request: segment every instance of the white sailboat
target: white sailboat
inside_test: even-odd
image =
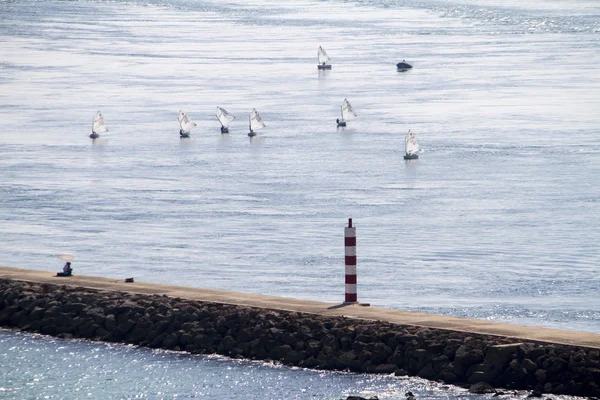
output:
[[[405,154],[404,159],[407,160],[414,159],[418,159],[420,150],[420,147],[418,143],[414,134],[409,130],[406,135],[405,140]]]
[[[217,118],[221,124],[221,133],[229,133],[229,125],[235,118],[235,117],[224,109],[218,106],[217,105],[217,109],[216,116]]]
[[[320,46],[319,46],[317,54],[318,58],[318,69],[321,70],[329,70],[332,68],[331,64],[326,64],[330,59],[330,58],[324,49]]]
[[[197,125],[186,113],[179,110],[178,117],[178,121],[180,125],[180,137],[183,138],[188,138],[190,134],[191,129]]]
[[[357,116],[353,109],[351,105],[347,100],[348,99],[344,99],[344,100],[341,107],[341,121],[340,119],[336,119],[337,125],[339,127],[345,127],[346,125],[346,121],[357,117]]]
[[[253,109],[249,116],[249,130],[248,136],[252,137],[256,135],[255,131],[259,129],[263,128],[266,126],[258,112],[254,109]]]
[[[94,117],[92,127],[92,132],[89,136],[90,138],[95,139],[99,137],[99,133],[108,131],[104,118],[100,111],[98,111],[96,115]]]

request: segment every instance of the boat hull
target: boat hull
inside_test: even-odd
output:
[[[249,132],[248,135],[250,137],[255,137],[257,134],[254,132]]]
[[[99,138],[100,135],[94,132],[88,136],[92,139],[95,139]]]
[[[326,65],[328,64],[324,65],[320,64],[321,65],[317,65],[317,68],[320,70],[331,70],[332,68],[332,66],[330,65]]]
[[[397,64],[396,65],[397,69],[401,71],[405,71],[412,68],[412,65],[409,64],[405,62],[401,62]]]
[[[229,133],[229,128],[225,127],[221,127],[221,132],[222,134]]]
[[[419,158],[418,154],[407,154],[403,156],[405,160],[409,160],[418,159]]]
[[[337,122],[337,127],[345,127],[347,126],[345,121],[340,121],[342,122]]]

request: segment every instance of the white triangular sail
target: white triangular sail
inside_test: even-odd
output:
[[[348,99],[344,99],[344,102],[342,103],[341,110],[342,121],[346,121],[357,117],[357,116],[353,109],[351,105],[347,100]]]
[[[98,111],[93,120],[92,133],[97,133],[104,132],[108,130],[103,116],[100,111]]]
[[[318,60],[319,64],[325,64],[326,62],[330,60],[330,58],[324,49],[320,46],[319,45],[317,56],[318,54]]]
[[[406,135],[405,142],[405,151],[407,155],[414,155],[419,153],[420,149],[420,147],[418,143],[414,134],[409,130]]]
[[[266,126],[258,112],[254,108],[250,114],[249,119],[250,130],[253,131],[263,128]]]
[[[218,106],[217,107],[217,111],[216,115],[222,126],[222,127],[227,128],[231,122],[235,119],[235,116],[234,116],[224,109]]]
[[[194,127],[198,125],[184,112],[183,113],[180,109],[178,116],[178,121],[183,132],[188,132]]]

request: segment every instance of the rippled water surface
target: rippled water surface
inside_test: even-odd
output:
[[[215,2],[195,0],[101,1],[40,1],[0,1],[0,264],[56,272],[61,266],[57,254],[75,254],[75,273],[152,281],[337,302],[343,299],[343,227],[350,216],[357,226],[359,299],[378,306],[600,333],[600,286],[598,238],[600,231],[600,5],[596,1],[398,0],[335,1],[331,0]],[[167,358],[164,376],[177,374],[197,359],[77,344],[104,357]],[[33,353],[49,354],[64,345],[3,332],[1,352],[17,359],[11,343],[25,340]],[[411,128],[425,150],[418,161],[403,161],[403,135]],[[176,114],[181,108],[199,123],[189,140],[179,140]],[[343,131],[334,127],[343,98],[349,99],[358,115]],[[237,116],[228,135],[221,135],[213,112],[219,104]],[[251,374],[282,374],[288,379],[317,379],[317,374],[253,366]],[[259,110],[267,126],[251,141],[247,136],[247,117],[252,108]],[[101,109],[110,130],[93,143],[89,138],[92,116]],[[245,371],[246,365],[205,359],[194,373],[207,369]],[[316,50],[321,44],[332,58],[333,70],[323,73],[316,70]],[[405,58],[415,68],[397,73],[395,64]],[[327,374],[324,381],[367,379]],[[140,391],[158,398],[159,386]],[[190,386],[184,390],[188,397],[203,390]],[[56,361],[59,371],[69,361]]]
[[[183,399],[202,398],[279,400],[284,399],[339,399],[350,395],[377,396],[383,399],[400,399],[408,389],[418,395],[422,393],[429,397],[443,399],[464,397],[468,394],[465,390],[441,385],[418,379],[395,378],[391,376],[338,373],[283,368],[278,366],[242,361],[232,361],[224,358],[197,356],[129,347],[121,345],[104,345],[10,333],[0,330],[0,356],[11,359],[11,365],[0,364],[0,399]],[[476,400],[483,397],[470,395],[471,399]]]

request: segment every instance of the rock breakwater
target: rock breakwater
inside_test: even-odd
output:
[[[42,284],[0,279],[0,326],[66,338],[78,338],[123,343],[202,354],[221,354],[229,357],[276,361],[287,365],[318,369],[417,376],[463,386],[484,382],[498,388],[535,390],[539,392],[600,397],[600,350],[573,346],[534,342],[522,342],[510,338],[339,317],[333,317],[197,301],[157,295],[134,294],[49,284]]]

